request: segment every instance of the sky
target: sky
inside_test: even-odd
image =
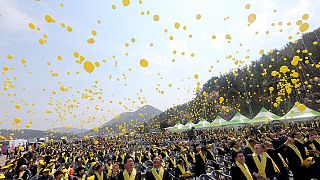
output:
[[[234,68],[239,68],[261,57],[260,50],[267,52],[275,48],[281,49],[285,44],[301,37],[298,20],[310,25],[304,33],[311,31],[319,27],[320,17],[316,15],[320,10],[320,0],[309,1],[299,0],[286,1],[268,0],[259,1],[241,0],[200,0],[130,0],[126,7],[121,0],[102,1],[98,0],[89,1],[61,0],[57,1],[41,0],[0,0],[0,80],[0,129],[7,128],[23,129],[27,128],[44,130],[60,126],[91,128],[101,125],[122,112],[134,111],[145,105],[151,105],[163,111],[173,106],[187,102],[194,98],[197,86],[201,86],[212,77],[229,72]],[[91,74],[84,69],[84,62],[91,62],[96,65]],[[148,66],[143,68],[140,64],[141,59],[147,60]],[[257,18],[249,23],[248,17],[251,13]],[[231,56],[244,63],[236,64],[234,60],[225,57]],[[54,19],[55,23],[46,21],[46,16]],[[84,58],[81,63],[75,53]],[[87,43],[90,38],[94,38],[94,43]],[[73,27],[71,33],[67,30],[67,26]],[[47,42],[40,45],[38,40]],[[158,21],[153,20],[155,16],[159,17]],[[35,29],[30,28],[31,22]],[[66,27],[62,27],[62,22]]]

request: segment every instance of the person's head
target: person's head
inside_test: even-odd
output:
[[[78,177],[82,177],[84,175],[85,171],[85,169],[81,166],[78,167],[78,169],[77,167],[75,171]]]
[[[260,154],[258,155],[262,154],[263,150],[262,145],[260,144],[255,144],[254,149],[256,154]]]
[[[132,157],[130,156],[126,156],[124,159],[124,166],[127,171],[131,172],[134,167],[135,163]]]
[[[207,150],[206,146],[202,146],[200,150],[202,151],[200,152],[206,152]]]
[[[44,169],[43,171],[43,175],[44,177],[48,177],[49,175],[50,169]]]
[[[273,148],[273,144],[269,141],[265,141],[265,145],[267,149],[269,148]]]
[[[118,172],[120,168],[119,167],[119,163],[117,162],[115,162],[112,167],[112,171],[114,172]]]
[[[155,157],[153,161],[153,164],[154,168],[160,168],[161,166],[162,159],[159,157]]]
[[[292,134],[292,138],[294,138],[301,139],[302,137],[301,133],[298,131],[294,131]]]
[[[248,140],[248,143],[253,147],[255,144],[255,140],[251,138]]]
[[[231,143],[231,147],[238,149],[240,146],[238,142],[239,141],[232,141]]]
[[[65,165],[65,167],[67,170],[70,166],[70,163],[68,161]]]
[[[100,164],[98,164],[95,169],[96,171],[101,172],[104,170],[104,166]]]
[[[244,164],[245,162],[245,157],[241,151],[239,152],[235,152],[233,155],[233,159],[234,159],[240,163],[240,164]]]
[[[61,180],[63,177],[63,175],[62,171],[58,170],[54,173],[54,176],[55,180]]]

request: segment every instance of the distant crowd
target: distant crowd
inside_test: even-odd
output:
[[[299,123],[284,123],[255,126],[247,126],[235,128],[206,129],[198,130],[192,129],[182,132],[168,132],[125,135],[114,137],[103,137],[85,138],[74,141],[35,144],[30,147],[17,147],[7,158],[5,163],[0,166],[0,179],[8,179],[71,180],[139,180],[204,179],[269,180],[286,180],[290,179],[301,180],[320,179],[320,125],[318,121]]]

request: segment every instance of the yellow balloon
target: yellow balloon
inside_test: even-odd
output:
[[[270,94],[274,89],[274,87],[269,87]]]
[[[51,15],[46,15],[45,18],[46,21],[50,23],[53,22],[53,19]]]
[[[14,123],[19,124],[21,121],[22,120],[18,117],[17,116],[14,120]]]
[[[272,71],[271,74],[273,77],[277,76],[278,74],[278,72],[276,71]]]
[[[220,97],[219,100],[220,104],[224,102],[224,97]]]
[[[130,0],[122,0],[122,2],[124,6],[128,6],[130,4]]]
[[[31,29],[35,29],[35,25],[33,23],[29,23],[29,28]]]
[[[304,32],[309,29],[309,24],[308,23],[304,23],[300,26],[299,30],[302,32]]]
[[[154,21],[159,21],[160,17],[159,15],[154,15],[153,18]]]
[[[94,144],[97,145],[100,143],[96,140],[95,142],[94,140]]]
[[[255,22],[256,18],[256,14],[250,14],[248,17],[248,22],[251,24]]]
[[[148,61],[145,59],[141,59],[140,62],[140,66],[143,67],[147,67],[148,65]]]
[[[297,108],[300,112],[304,112],[306,110],[306,106],[303,104],[299,104],[297,107]]]
[[[280,68],[280,72],[285,73],[287,73],[289,70],[290,69],[286,66],[281,66]]]
[[[89,73],[93,72],[94,68],[94,64],[90,61],[85,61],[87,62],[84,62],[83,66],[86,72],[87,71]]]
[[[15,109],[19,110],[21,107],[19,104],[16,104],[15,107]]]

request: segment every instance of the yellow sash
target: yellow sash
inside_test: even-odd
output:
[[[200,153],[199,153],[204,163],[206,163],[206,158],[204,154],[203,155],[201,150]]]
[[[312,142],[309,146],[311,147],[311,149],[316,151],[317,150],[314,144]],[[316,157],[319,157],[319,154],[315,154]]]
[[[175,168],[176,166],[176,161],[175,157],[172,161],[172,159],[169,155],[169,158],[171,162],[174,166]]]
[[[300,152],[297,147],[293,144],[288,144],[288,148],[289,146],[295,153],[299,158],[301,162],[301,165],[303,163],[303,159]]]
[[[211,150],[208,150],[212,157],[214,158],[215,157]]]
[[[253,147],[248,143],[248,147],[250,148],[253,153],[255,152]]]
[[[288,166],[282,155],[279,153],[278,154],[278,155],[280,158],[285,168],[288,168]]]
[[[39,167],[38,166],[36,175],[39,175],[41,171],[43,168]]]
[[[159,175],[157,172],[155,168],[151,168],[153,169],[151,171],[156,180],[162,180],[163,178],[164,173],[164,169],[161,167],[160,166]]]
[[[265,179],[266,177],[266,175],[265,170],[267,161],[267,157],[263,155],[261,155],[261,163],[257,155],[255,154],[252,155],[252,156],[257,167],[260,175],[264,177]]]
[[[274,161],[269,155],[267,152],[263,152],[263,156],[264,155],[270,159],[271,159],[273,166],[275,172],[279,173],[280,171],[278,167]]]
[[[107,163],[106,165],[108,172],[108,174],[109,178],[112,174],[112,168],[113,167],[112,163],[110,167]]]
[[[187,167],[191,166],[190,165],[190,163],[189,163],[187,158],[186,155],[181,155],[181,156],[185,162]]]
[[[122,160],[122,164],[124,164],[124,160],[125,154],[122,154],[120,155]]]
[[[128,171],[126,169],[123,171],[123,175],[125,180],[134,180],[137,172],[136,171],[135,167],[132,171],[130,177]]]
[[[140,163],[142,163],[142,159],[141,155],[137,157]]]
[[[195,153],[194,152],[190,153],[192,152],[189,153],[192,158],[194,163],[195,163]]]
[[[19,178],[21,178],[21,180],[23,176],[25,172],[26,171],[23,171],[19,172]]]
[[[96,177],[97,175],[98,180],[103,180],[103,173],[102,171],[100,175],[98,172],[95,172]]]
[[[237,161],[236,160],[236,164],[240,169],[245,176],[247,180],[253,180],[253,178],[246,164],[243,164],[243,165]]]
[[[168,154],[169,153],[165,151],[164,154],[167,156],[165,157],[169,157]]]
[[[179,163],[177,166],[183,175],[184,174],[186,173],[184,166],[183,168]]]

